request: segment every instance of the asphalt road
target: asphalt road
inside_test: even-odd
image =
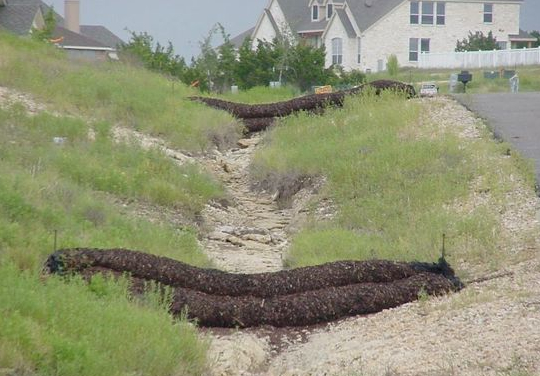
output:
[[[463,94],[455,96],[458,101],[487,121],[497,137],[512,144],[524,157],[532,159],[535,164],[535,168],[537,183],[538,187],[540,184],[540,92],[532,93],[505,93],[483,94]]]

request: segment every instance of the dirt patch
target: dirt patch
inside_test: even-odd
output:
[[[31,115],[35,115],[39,113],[43,112],[47,110],[46,106],[42,104],[35,101],[33,97],[29,95],[10,88],[7,88],[0,86],[0,108],[7,108],[16,104],[22,105],[27,114]]]

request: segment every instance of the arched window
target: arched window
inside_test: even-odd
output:
[[[343,42],[341,38],[333,38],[332,41],[332,64],[335,65],[341,65],[343,62]]]

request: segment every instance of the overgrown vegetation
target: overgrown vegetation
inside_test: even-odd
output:
[[[241,126],[226,113],[211,110],[183,98],[198,92],[176,81],[138,67],[114,63],[89,64],[69,62],[62,52],[52,46],[0,33],[0,55],[2,59],[2,69],[0,69],[0,85],[16,88],[32,94],[39,100],[49,105],[52,109],[94,119],[106,121],[112,124],[120,124],[160,136],[173,146],[197,152],[205,150],[213,145],[213,141],[228,140],[240,137]]]
[[[131,39],[123,48],[123,52],[140,59],[144,65],[148,68],[176,78],[188,85],[198,86],[202,91],[228,92],[233,84],[244,90],[259,86],[269,86],[270,82],[274,82],[295,87],[302,91],[308,91],[312,86],[330,84],[338,86],[363,83],[365,77],[357,72],[352,74],[346,73],[339,67],[325,68],[325,47],[317,48],[309,45],[291,35],[284,33],[271,42],[246,40],[237,51],[222,26],[218,23],[200,43],[200,55],[187,65],[183,59],[175,54],[171,44],[166,49],[158,43],[154,44],[153,38],[146,33],[132,33]],[[216,49],[213,45],[216,35],[224,42]],[[252,48],[254,42],[258,48]]]
[[[88,140],[88,126],[79,120],[41,115],[29,119],[18,107],[8,111],[0,110],[0,223],[0,297],[2,301],[0,331],[0,368],[11,369],[15,373],[34,372],[59,375],[110,375],[130,372],[168,375],[185,368],[187,374],[198,374],[204,363],[204,346],[197,344],[196,333],[184,322],[172,322],[164,307],[138,307],[129,299],[125,288],[112,283],[94,282],[88,288],[82,281],[66,284],[53,276],[44,281],[39,276],[46,256],[53,251],[53,231],[58,230],[58,247],[113,247],[124,246],[164,255],[198,265],[207,265],[208,261],[198,248],[195,234],[189,229],[182,230],[119,214],[113,196],[129,199],[143,199],[161,203],[184,205],[190,210],[190,199],[200,197],[199,189],[208,183],[200,176],[201,186],[177,178],[168,159],[156,152],[145,152],[134,146],[112,144],[108,138],[107,127],[101,124],[94,141]],[[64,144],[56,145],[52,139],[60,135],[66,138]],[[192,170],[188,180],[197,178]]]
[[[203,373],[206,361],[205,356],[206,344],[198,339],[196,330],[184,320],[175,320],[168,314],[166,306],[156,294],[149,295],[144,301],[134,304],[128,292],[126,283],[115,283],[96,276],[89,285],[79,279],[72,279],[69,284],[53,276],[43,281],[34,272],[22,272],[11,264],[0,265],[0,316],[0,369],[10,375],[69,375],[92,376],[116,375],[199,375]]]
[[[398,60],[396,55],[393,54],[388,57],[387,68],[388,74],[392,77],[393,77],[397,76],[399,69],[399,65]]]
[[[441,137],[419,136],[421,105],[390,95],[384,95],[380,98],[365,96],[349,99],[342,110],[330,110],[324,118],[303,114],[283,120],[282,124],[271,131],[267,147],[258,153],[253,165],[253,174],[259,180],[287,181],[292,176],[327,176],[328,182],[324,193],[338,206],[338,214],[334,219],[325,221],[315,220],[295,237],[286,261],[289,266],[311,265],[343,259],[363,259],[436,260],[440,255],[443,232],[451,239],[452,260],[464,259],[477,261],[497,258],[495,234],[499,225],[497,214],[480,208],[464,214],[450,208],[454,200],[464,198],[475,177],[482,176],[488,180],[492,195],[501,195],[508,186],[499,178],[501,171],[509,171],[522,165],[513,158],[495,166],[490,155],[502,154],[507,146],[479,139],[466,144],[450,133]]]
[[[195,166],[178,166],[158,150],[144,150],[134,142],[115,143],[111,138],[112,124],[120,124],[151,133],[159,133],[173,145],[199,151],[209,146],[211,137],[239,130],[228,115],[183,101],[181,95],[192,92],[181,84],[174,86],[161,76],[136,68],[112,64],[94,65],[69,63],[60,51],[45,44],[0,34],[0,85],[28,92],[58,112],[66,111],[79,116],[27,115],[24,105],[18,104],[0,110],[0,270],[0,369],[12,374],[67,375],[115,375],[138,374],[167,375],[199,375],[204,372],[206,344],[199,341],[195,328],[184,320],[173,320],[167,310],[167,304],[155,294],[136,299],[130,296],[126,283],[95,279],[89,285],[78,279],[67,281],[52,276],[42,277],[41,271],[44,260],[54,249],[54,232],[58,233],[57,247],[129,248],[166,256],[199,266],[209,266],[209,261],[200,250],[194,230],[163,223],[160,218],[143,218],[153,213],[138,213],[136,207],[172,208],[180,217],[193,218],[209,199],[223,197],[221,187]],[[124,208],[124,203],[135,203],[134,207]]]

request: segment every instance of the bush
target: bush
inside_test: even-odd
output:
[[[125,281],[117,283],[96,276],[89,285],[80,279],[73,279],[69,284],[57,277],[50,277],[43,281],[37,274],[20,271],[11,264],[0,265],[0,317],[0,368],[11,374],[29,374],[68,376],[145,375],[200,375],[204,372],[206,344],[199,341],[195,328],[183,320],[175,320],[168,314],[166,305],[159,303],[162,299],[150,297],[137,304],[131,300]]]
[[[387,68],[387,70],[390,76],[394,77],[398,75],[399,69],[399,65],[398,60],[396,55],[392,54],[388,57]]]

